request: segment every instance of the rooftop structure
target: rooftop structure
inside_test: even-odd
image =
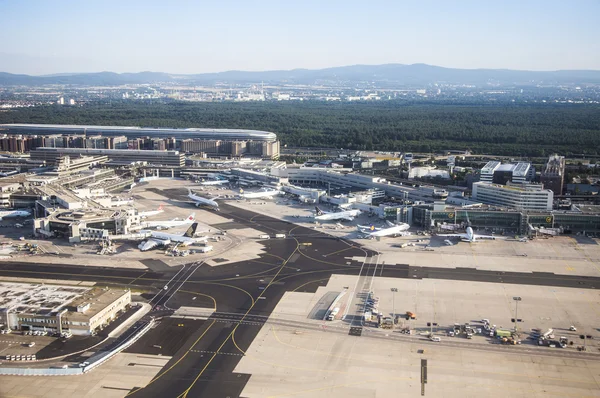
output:
[[[38,134],[87,134],[94,135],[99,134],[103,136],[127,136],[128,138],[143,137],[174,137],[178,139],[196,138],[210,140],[248,140],[272,142],[278,140],[275,133],[255,130],[233,129],[183,128],[185,129],[173,128],[154,128],[131,126],[105,126],[83,125],[63,125],[41,124],[1,124],[0,130],[5,130],[6,133],[27,135]]]

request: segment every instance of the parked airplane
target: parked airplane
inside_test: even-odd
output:
[[[219,210],[219,206],[217,202],[215,200],[202,197],[195,194],[188,187],[188,193],[189,191],[188,198],[195,202],[194,203],[198,207],[202,206],[206,206],[210,207],[215,210]]]
[[[357,227],[359,231],[367,236],[367,237],[372,238],[391,236],[402,236],[406,235],[406,231],[410,228],[410,225],[405,223],[394,224],[394,223],[387,221],[388,227],[386,228],[377,228],[373,226],[367,227],[359,225]]]
[[[172,234],[161,232],[140,230],[141,233],[149,233],[150,237],[145,241],[139,244],[138,247],[141,251],[147,251],[159,246],[165,246],[175,242],[181,246],[188,246],[195,243],[201,242],[205,242],[209,239],[207,237],[195,238],[194,235],[197,229],[198,223],[193,223],[183,235]]]
[[[31,212],[26,210],[7,210],[5,211],[0,211],[0,221],[4,218],[13,217],[27,217],[31,216]]]
[[[264,189],[260,191],[256,192],[254,192],[244,193],[243,189],[240,189],[239,196],[240,198],[249,199],[270,199],[277,195],[281,195],[282,193],[283,192],[278,189]]]
[[[138,212],[138,215],[142,218],[144,218],[154,216],[160,214],[164,212],[162,203],[158,208],[157,210],[146,211],[142,212]]]
[[[157,221],[159,220],[146,221],[141,224],[141,228],[170,228],[182,226],[189,224],[192,224],[195,220],[195,213],[193,213],[183,220],[178,220],[176,219],[168,221]]]
[[[475,234],[471,226],[466,227],[466,233],[454,234],[443,234],[437,235],[443,237],[458,237],[461,241],[465,242],[474,243],[481,240],[495,240],[496,238],[495,236],[487,235],[481,235]]]
[[[354,210],[348,210],[337,212],[325,212],[321,210],[318,206],[315,206],[316,212],[314,219],[322,221],[333,220],[345,220],[352,221],[356,217],[361,214],[361,211],[356,209]]]
[[[206,181],[203,181],[199,184],[204,186],[208,186],[221,185],[228,184],[231,182],[228,180],[210,180]]]
[[[470,219],[469,221],[468,213],[466,213],[467,220],[467,224],[466,233],[452,234],[443,234],[437,235],[443,237],[456,237],[460,238],[460,240],[465,242],[474,243],[480,240],[495,240],[496,238],[495,236],[487,235],[481,235],[475,234],[471,226]]]

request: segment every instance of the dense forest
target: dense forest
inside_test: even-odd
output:
[[[93,103],[75,107],[53,105],[1,111],[0,123],[94,124],[101,125],[127,125],[151,127],[182,127],[239,128],[265,130],[277,133],[283,143],[291,147],[328,147],[423,152],[433,152],[451,149],[468,149],[476,153],[522,156],[543,156],[555,152],[566,155],[577,154],[600,155],[600,105],[471,105],[409,104],[392,101],[377,102],[337,103],[314,102],[220,103],[159,102],[127,102]]]

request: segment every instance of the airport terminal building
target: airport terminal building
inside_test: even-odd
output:
[[[88,137],[117,139],[125,136],[132,144],[126,149],[139,149],[139,139],[146,139],[157,140],[164,139],[174,140],[177,146],[182,152],[193,153],[205,153],[212,156],[241,156],[248,155],[274,159],[279,156],[280,144],[275,133],[257,130],[233,129],[183,128],[153,128],[130,126],[61,125],[40,124],[2,124],[0,128],[0,132],[8,135],[54,137],[62,135],[69,137],[80,137],[83,144],[77,147],[90,148]],[[47,142],[57,143],[63,147],[67,145],[64,140],[43,140],[43,144],[34,146],[55,146]],[[90,147],[96,149],[125,149],[114,145],[108,145],[103,148]],[[151,149],[167,149],[159,147]]]

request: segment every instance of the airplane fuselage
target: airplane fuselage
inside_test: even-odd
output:
[[[405,231],[409,229],[411,227],[407,224],[399,224],[401,225],[397,225],[387,228],[385,228],[372,232],[369,233],[369,236],[374,237],[378,237],[395,236],[400,235]]]
[[[345,211],[331,213],[327,213],[315,216],[315,220],[325,221],[330,220],[346,220],[354,218],[361,214],[361,210],[349,210]]]
[[[202,206],[208,206],[214,209],[218,210],[219,206],[217,202],[213,200],[198,196],[192,193],[191,193],[187,196],[193,201],[194,201],[197,207]]]

